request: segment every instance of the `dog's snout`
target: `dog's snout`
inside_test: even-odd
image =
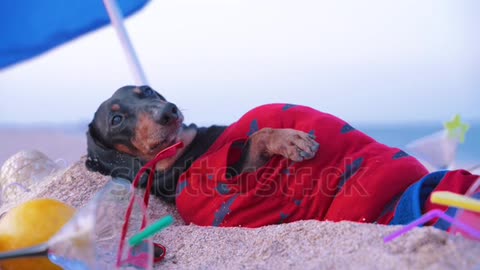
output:
[[[178,109],[175,104],[171,103],[167,103],[162,111],[160,115],[160,119],[158,119],[159,123],[162,125],[166,125],[171,124],[171,123],[176,121],[179,117],[179,114]]]

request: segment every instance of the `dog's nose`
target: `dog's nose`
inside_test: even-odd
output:
[[[175,121],[179,118],[179,114],[178,109],[175,104],[171,103],[167,103],[163,109],[158,120],[161,125],[168,125]]]

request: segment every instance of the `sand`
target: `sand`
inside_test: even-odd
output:
[[[400,228],[399,226],[387,226],[346,222],[337,223],[313,221],[301,221],[288,224],[274,225],[256,229],[203,227],[184,224],[173,206],[165,203],[156,198],[151,198],[149,213],[151,219],[158,219],[167,214],[173,215],[176,220],[174,225],[156,236],[155,240],[167,247],[167,255],[164,261],[155,265],[155,269],[373,269],[480,269],[480,242],[471,241],[460,236],[454,236],[433,228],[417,228],[404,236],[387,244],[383,244],[383,237]],[[24,195],[1,206],[0,211],[4,212],[13,206],[29,199],[46,197],[60,200],[78,208],[86,204],[99,189],[106,184],[109,178],[85,170],[83,158],[65,171],[39,183]]]

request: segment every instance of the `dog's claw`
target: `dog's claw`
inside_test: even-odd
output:
[[[309,159],[313,158],[314,154],[303,151],[302,151],[299,153],[302,158],[305,159]]]
[[[297,157],[299,158],[291,158],[289,159],[295,162],[302,162],[304,159],[301,157]]]
[[[320,145],[319,144],[315,142],[315,143],[311,148],[311,149],[315,154],[319,149]]]

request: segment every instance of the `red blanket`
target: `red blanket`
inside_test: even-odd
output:
[[[392,217],[384,218],[386,206],[397,198],[412,184],[429,173],[416,159],[399,149],[386,146],[357,130],[339,118],[307,107],[284,104],[273,104],[259,107],[252,110],[227,129],[204,155],[193,163],[190,169],[181,176],[177,188],[177,208],[186,222],[199,225],[256,227],[266,225],[308,219],[339,221],[346,220],[365,222],[377,222],[387,224]],[[291,128],[314,134],[321,148],[313,159],[297,163],[275,155],[263,168],[251,173],[244,173],[231,178],[226,177],[227,167],[240,159],[241,148],[251,134],[264,127],[277,128]]]

